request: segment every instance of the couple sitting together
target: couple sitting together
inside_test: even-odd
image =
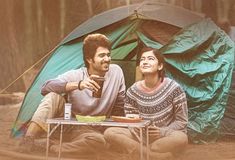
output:
[[[45,96],[38,107],[29,124],[26,132],[20,144],[21,149],[25,151],[31,151],[35,146],[34,142],[42,133],[46,133],[47,129],[46,121],[48,118],[63,117],[65,100],[62,95],[67,93],[69,101],[72,105],[72,113],[74,114],[95,116],[104,115],[108,117],[115,115],[123,116],[136,115],[140,117],[151,121],[151,126],[149,126],[149,151],[150,159],[161,159],[161,157],[172,157],[184,149],[188,142],[187,133],[188,112],[187,107],[187,102],[185,93],[176,81],[166,77],[164,73],[164,57],[158,50],[146,47],[142,49],[139,64],[140,70],[143,76],[143,80],[136,82],[126,91],[125,82],[122,70],[118,65],[110,64],[111,60],[111,42],[107,37],[101,34],[90,34],[83,40],[83,56],[85,67],[69,71],[61,75],[54,79],[48,80],[42,87],[41,93]],[[66,142],[62,143],[61,149],[62,153],[92,153],[107,149],[114,148],[115,151],[132,155],[137,158],[140,151],[139,142],[135,135],[140,133],[134,129],[115,127],[104,128],[102,127],[80,126],[67,128],[69,136]],[[94,76],[104,77],[105,80],[103,84],[102,94],[100,98],[93,97],[91,93],[99,91],[100,85],[94,80]],[[59,152],[59,144],[53,144],[49,147],[51,152]]]

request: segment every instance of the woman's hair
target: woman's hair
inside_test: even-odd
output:
[[[83,44],[83,59],[86,67],[89,68],[89,64],[87,60],[88,59],[93,59],[95,55],[96,51],[98,47],[103,47],[108,49],[111,50],[111,43],[109,39],[104,35],[102,34],[96,33],[94,34],[90,34],[84,39]]]
[[[159,72],[159,76],[161,79],[162,82],[165,76],[165,66],[164,68],[165,64],[165,59],[164,57],[158,49],[156,49],[148,47],[143,47],[145,48],[142,48],[140,56],[141,59],[141,57],[144,52],[153,51],[154,56],[158,59],[158,63],[163,65],[162,71],[161,69]]]

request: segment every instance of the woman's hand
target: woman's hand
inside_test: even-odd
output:
[[[157,139],[159,139],[161,136],[159,127],[154,126],[150,126],[148,127],[149,131],[149,136],[153,137]]]

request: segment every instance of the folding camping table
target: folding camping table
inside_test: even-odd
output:
[[[79,122],[75,119],[67,120],[62,119],[64,118],[56,118],[54,119],[47,119],[48,128],[47,135],[47,139],[46,156],[46,160],[48,159],[49,149],[49,143],[50,137],[56,129],[57,128],[60,126],[60,137],[59,148],[58,159],[62,158],[61,157],[61,147],[63,139],[63,126],[65,125],[69,125],[88,126],[101,126],[118,127],[135,128],[139,128],[140,132],[140,159],[143,160],[144,158],[144,146],[143,131],[146,130],[146,151],[146,159],[148,160],[149,158],[148,148],[149,144],[148,129],[149,124],[150,126],[150,121],[148,120],[142,120],[141,122],[131,123],[116,122],[109,120],[104,121],[100,122]],[[51,130],[51,125],[55,125],[54,126]]]

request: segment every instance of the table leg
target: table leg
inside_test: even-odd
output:
[[[149,160],[149,133],[148,126],[146,126],[145,130],[146,128],[146,157],[147,155],[146,159]]]
[[[59,151],[58,159],[62,158],[61,157],[61,148],[62,144],[63,132],[63,124],[61,124],[60,137]]]
[[[140,160],[143,160],[143,151],[144,153],[143,144],[143,129],[141,126],[140,131]]]
[[[50,124],[48,124],[47,136],[47,140],[46,153],[46,160],[48,160],[49,146],[50,132]]]

